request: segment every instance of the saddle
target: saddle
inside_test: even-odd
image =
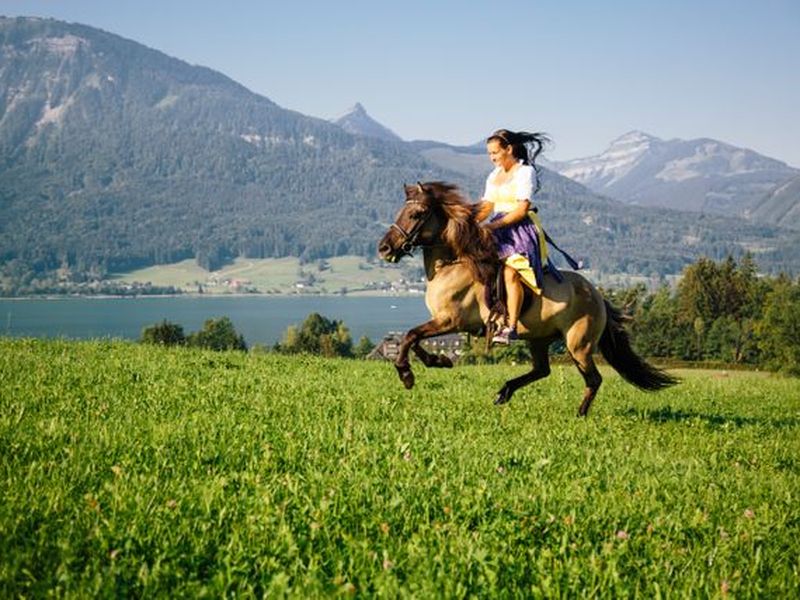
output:
[[[487,342],[487,352],[491,346],[491,341],[498,329],[499,324],[505,323],[508,317],[507,298],[507,292],[505,284],[505,279],[503,275],[503,266],[501,262],[495,278],[490,285],[485,288],[485,299],[486,305],[490,307],[489,315],[481,333],[485,335]],[[521,314],[529,309],[533,300],[534,292],[526,285],[522,285],[523,293],[523,299],[521,309]],[[545,274],[549,270],[545,268]]]
[[[502,263],[500,263],[495,279],[485,289],[485,298],[486,306],[490,307],[490,314],[484,327],[487,343],[487,352],[491,344],[491,340],[498,328],[498,324],[506,321],[508,317],[507,301],[507,293]],[[583,267],[583,263],[575,260],[567,252],[560,248],[542,228],[545,242],[562,255],[571,268],[578,271]],[[534,292],[526,285],[522,285],[523,293],[523,299],[520,312],[523,313],[529,309],[533,300]],[[549,273],[553,275],[557,281],[562,281],[563,276],[548,259],[547,264],[542,265],[542,275]],[[536,283],[543,288],[544,281]]]

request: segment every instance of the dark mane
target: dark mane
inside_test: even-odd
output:
[[[442,238],[454,252],[457,258],[467,263],[476,279],[486,286],[493,286],[498,271],[498,257],[493,238],[490,232],[475,221],[475,207],[466,200],[455,185],[437,181],[422,184],[427,197],[431,199],[433,208],[439,207],[448,223],[442,233]]]

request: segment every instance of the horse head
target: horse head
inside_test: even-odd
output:
[[[438,208],[436,184],[419,183],[404,186],[406,199],[395,220],[378,244],[378,253],[381,258],[390,262],[398,262],[403,256],[412,254],[414,248],[436,245],[441,237],[443,226],[442,216]]]

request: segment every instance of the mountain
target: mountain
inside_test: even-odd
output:
[[[778,186],[752,208],[751,215],[753,219],[761,222],[773,224],[800,230],[800,174],[787,182]]]
[[[481,180],[485,178],[491,166],[486,151],[485,144],[470,146],[455,146],[439,142],[427,140],[408,141],[408,146],[412,148],[427,160],[442,168],[454,171],[464,176]]]
[[[87,26],[35,18],[0,18],[0,288],[9,289],[65,272],[75,279],[190,258],[211,270],[236,257],[299,256],[307,260],[345,254],[375,256],[375,246],[403,201],[403,182],[442,180],[458,183],[471,198],[480,198],[489,164],[482,150],[419,142],[410,143],[351,134],[338,125],[285,109],[217,72],[172,58],[129,40]],[[578,183],[545,169],[542,189],[535,199],[551,235],[580,259],[605,272],[675,273],[702,254],[716,258],[752,250],[763,270],[795,270],[800,263],[799,234],[733,219],[627,206],[595,195]]]
[[[336,125],[285,109],[208,68],[193,66],[136,43],[90,27],[45,19],[0,19],[0,262],[19,261],[39,272],[68,265],[79,271],[121,270],[195,256],[202,265],[212,268],[233,256],[280,256],[290,254],[311,258],[346,253],[373,254],[375,243],[402,198],[402,183],[423,179],[456,179],[459,175],[436,167],[400,143],[351,135]]]
[[[398,135],[372,118],[360,103],[357,103],[340,117],[332,120],[332,122],[352,134],[392,141],[402,141]]]
[[[561,174],[585,185],[594,191],[627,203],[645,206],[657,206],[692,211],[744,216],[771,190],[800,172],[777,160],[766,157],[747,149],[739,148],[712,139],[678,140],[664,140],[640,131],[632,131],[613,141],[606,151],[596,156],[555,163],[553,167]]]

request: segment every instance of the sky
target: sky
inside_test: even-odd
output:
[[[284,107],[315,117],[333,118],[360,101],[371,116],[407,140],[432,139],[454,144],[474,144],[499,127],[547,132],[554,141],[548,157],[555,161],[600,154],[612,140],[632,130],[641,130],[664,139],[708,137],[748,148],[800,168],[800,0],[594,0],[506,0],[500,3],[441,0],[368,1],[176,0],[0,0],[0,15],[44,16],[91,25],[139,42],[190,63],[213,68]]]

